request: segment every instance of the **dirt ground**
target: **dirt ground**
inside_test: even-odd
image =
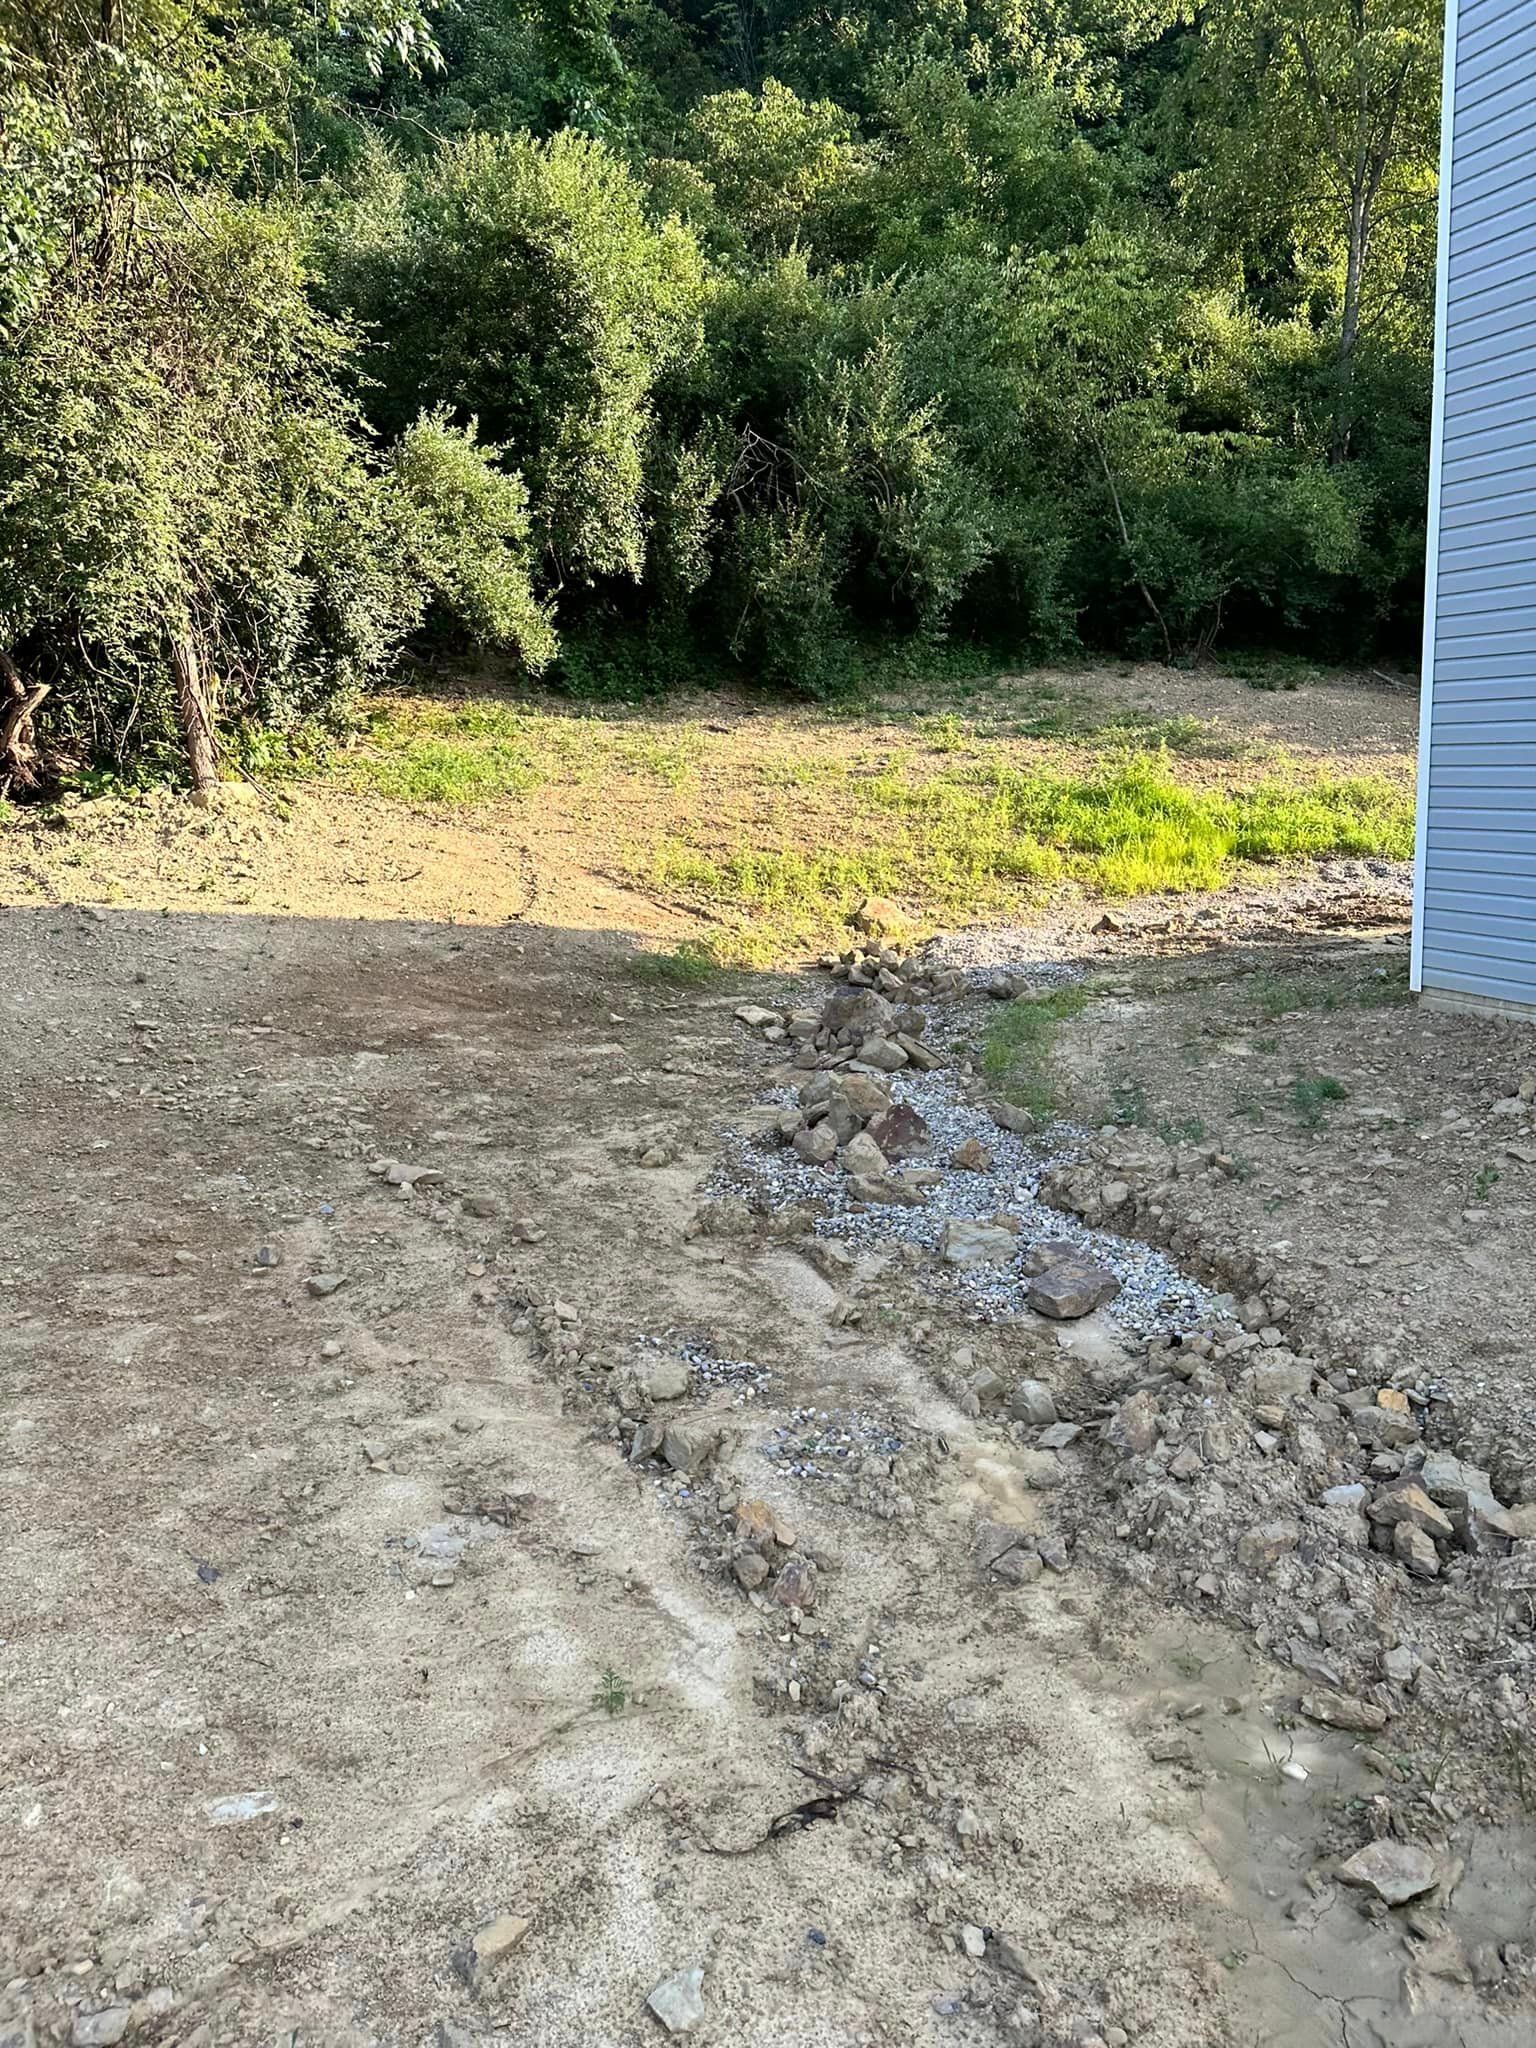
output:
[[[1078,2043],[1084,2048],[1511,2048],[1536,2041],[1536,1842],[1516,1776],[1442,1705],[1458,1686],[1484,1689],[1511,1729],[1529,1704],[1529,1618],[1501,1613],[1448,1669],[1439,1636],[1393,1734],[1366,1742],[1295,1714],[1300,1680],[1272,1642],[1134,1555],[1097,1452],[1041,1493],[1018,1434],[956,1395],[953,1357],[969,1341],[1011,1373],[1055,1352],[1093,1443],[1092,1372],[1137,1354],[1107,1311],[1059,1335],[1033,1316],[972,1327],[922,1256],[833,1260],[803,1221],[722,1239],[696,1227],[728,1136],[774,1086],[778,1057],[733,1016],[742,1003],[819,1005],[831,985],[806,971],[673,990],[634,973],[634,940],[690,936],[684,913],[606,877],[602,851],[503,812],[449,823],[315,791],[280,824],[255,807],[199,813],[175,801],[8,836],[0,857],[0,976],[8,1027],[0,1278],[5,1593],[0,1618],[0,2042],[636,2048],[667,2033],[646,1998],[677,1971],[703,1970],[695,2039],[757,2048]],[[1483,1433],[1517,1502],[1531,1436],[1530,1032],[1399,1004],[1402,883],[1344,869],[1209,904],[1148,902],[1104,933],[1073,909],[1031,941],[1087,973],[1091,998],[1056,1052],[1078,1117],[1243,1162],[1190,1186],[1195,1235],[1280,1250],[1313,1345],[1443,1385],[1458,1443]],[[616,1418],[659,1358],[687,1367],[660,1419],[724,1432],[712,1464],[693,1472],[628,1461]],[[726,1565],[738,1503],[763,1499],[820,1588],[801,1608],[745,1593]],[[1413,1837],[1436,1859],[1436,1888],[1404,1917],[1336,1883],[1337,1862],[1373,1837]],[[1010,1591],[976,1570],[976,1518],[1071,1540],[1065,1565]],[[844,1479],[773,1454],[829,1422],[861,1444]],[[1407,1641],[1461,1596],[1403,1580]],[[1400,745],[1404,708],[1383,691],[1360,744]],[[974,998],[933,1035],[974,1046],[987,999]],[[1347,1092],[1295,1098],[1320,1073]]]

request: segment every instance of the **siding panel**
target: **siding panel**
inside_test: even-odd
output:
[[[1536,0],[1461,0],[1455,52],[1449,186],[1443,213],[1444,331],[1434,561],[1430,567],[1432,696],[1426,733],[1419,964],[1425,987],[1509,1003],[1536,1004],[1536,159],[1531,138],[1536,92]]]

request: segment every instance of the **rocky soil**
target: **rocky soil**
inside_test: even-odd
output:
[[[8,1573],[0,1627],[0,2042],[490,2048],[490,2044],[1010,2044],[1010,2048],[1441,2048],[1536,2040],[1536,1833],[1527,1818],[1536,1501],[1514,1323],[1532,1286],[1518,1176],[1535,1058],[1502,1026],[1346,1001],[1263,1011],[1261,1036],[1347,1075],[1310,1124],[1277,1107],[1238,1146],[1211,1111],[1257,974],[1351,988],[1390,963],[1396,881],[1343,876],[1315,891],[1227,902],[1215,924],[1169,909],[1126,927],[916,951],[869,936],[831,971],[674,993],[636,976],[623,939],[564,931],[44,908],[0,914],[8,1042],[0,1328]],[[978,1050],[1009,1004],[1075,976],[1090,1000],[1061,1033],[1062,1115],[1031,1116],[984,1078]],[[1392,1166],[1434,1109],[1419,1160],[1505,1149],[1448,1220]],[[1372,1061],[1389,1072],[1402,1123],[1353,1118]],[[1498,1283],[1469,1299],[1467,1245],[1498,1261]],[[1179,1060],[1186,1024],[1212,1057]]]

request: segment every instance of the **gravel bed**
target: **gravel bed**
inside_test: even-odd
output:
[[[857,1410],[805,1408],[791,1410],[788,1421],[774,1429],[759,1447],[760,1454],[794,1478],[814,1480],[843,1475],[849,1459],[872,1452],[893,1457],[905,1447],[905,1439],[893,1432],[890,1422]]]
[[[893,1098],[917,1109],[933,1131],[934,1151],[923,1163],[940,1167],[965,1138],[977,1138],[993,1156],[987,1172],[948,1170],[919,1207],[874,1206],[857,1213],[849,1204],[846,1176],[838,1165],[810,1166],[776,1138],[728,1131],[721,1159],[704,1192],[710,1198],[736,1194],[758,1209],[776,1211],[807,1200],[823,1207],[815,1232],[868,1252],[905,1244],[936,1253],[945,1221],[1007,1213],[1020,1218],[1019,1252],[1011,1262],[960,1269],[940,1264],[930,1278],[935,1289],[983,1321],[1003,1321],[1023,1313],[1030,1278],[1021,1270],[1025,1253],[1043,1239],[1065,1240],[1113,1272],[1123,1285],[1110,1313],[1136,1335],[1200,1329],[1221,1318],[1217,1298],[1183,1273],[1162,1251],[1085,1225],[1038,1200],[1039,1182],[1048,1167],[1078,1158],[1089,1134],[1060,1122],[1030,1140],[999,1130],[985,1112],[962,1100],[953,1077],[942,1070],[927,1075],[905,1072],[890,1078]],[[795,1100],[792,1088],[771,1091],[763,1100],[787,1106]]]

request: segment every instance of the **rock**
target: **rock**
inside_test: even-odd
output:
[[[838,1150],[838,1138],[836,1130],[829,1119],[804,1126],[796,1131],[791,1141],[793,1149],[800,1158],[809,1164],[821,1165],[830,1161]]]
[[[818,1593],[818,1576],[816,1567],[809,1559],[793,1556],[786,1561],[773,1585],[771,1596],[775,1603],[786,1608],[794,1607],[808,1612],[815,1607]]]
[[[1536,1502],[1518,1504],[1505,1512],[1512,1536],[1517,1540],[1526,1541],[1536,1538]]]
[[[660,1456],[673,1471],[683,1474],[693,1474],[707,1464],[715,1449],[718,1439],[714,1432],[703,1426],[686,1428],[674,1424],[665,1430],[660,1447]]]
[[[470,1945],[477,1966],[482,1968],[494,1965],[522,1941],[531,1923],[526,1917],[504,1913],[474,1935]]]
[[[386,1184],[396,1187],[413,1187],[419,1183],[427,1185],[440,1183],[444,1177],[440,1170],[412,1163],[395,1161],[387,1166],[383,1176]]]
[[[981,1172],[989,1170],[992,1164],[992,1154],[976,1138],[972,1137],[964,1140],[950,1155],[950,1165],[958,1170]]]
[[[883,1032],[891,1023],[894,1014],[891,1004],[873,989],[848,986],[835,991],[823,1006],[821,1013],[821,1027],[835,1036],[846,1034],[863,1038],[874,1032]]]
[[[960,1933],[961,1945],[965,1953],[970,1959],[979,1961],[985,1956],[987,1945],[985,1935],[982,1929],[973,1923],[967,1923],[962,1926]]]
[[[1037,1967],[1022,1944],[1013,1936],[1000,1931],[993,1934],[991,1948],[992,1959],[1005,1971],[1020,1978],[1036,1990],[1044,1992],[1047,1987]]]
[[[1001,1102],[987,1105],[987,1113],[998,1128],[1015,1135],[1027,1136],[1033,1134],[1037,1128],[1037,1120],[1029,1111],[1016,1105]]]
[[[1412,1522],[1404,1521],[1393,1526],[1393,1554],[1413,1576],[1430,1580],[1437,1577],[1440,1569],[1439,1557],[1432,1536]]]
[[[1252,1384],[1255,1402],[1281,1404],[1292,1398],[1304,1397],[1311,1392],[1312,1368],[1310,1364],[1296,1360],[1265,1361],[1254,1368]]]
[[[314,1298],[323,1299],[335,1294],[347,1282],[347,1275],[339,1273],[321,1273],[309,1277],[305,1283],[308,1293]]]
[[[1029,1305],[1039,1312],[1056,1319],[1075,1319],[1085,1316],[1114,1298],[1121,1290],[1121,1283],[1113,1274],[1087,1259],[1072,1256],[1059,1260],[1032,1281],[1026,1297]]]
[[[1051,1390],[1045,1383],[1034,1379],[1024,1379],[1017,1384],[1009,1401],[1009,1414],[1015,1419],[1030,1425],[1043,1427],[1057,1423],[1058,1413]]]
[[[1240,1565],[1250,1569],[1271,1567],[1284,1556],[1296,1550],[1299,1544],[1301,1532],[1298,1523],[1278,1518],[1268,1523],[1251,1527],[1237,1541],[1237,1558]]]
[[[859,1175],[849,1176],[848,1191],[853,1200],[872,1206],[922,1206],[925,1199],[923,1188],[899,1176],[887,1173],[873,1176]]]
[[[1110,1422],[1106,1433],[1108,1441],[1123,1454],[1141,1456],[1149,1452],[1157,1443],[1159,1435],[1160,1409],[1155,1396],[1147,1389],[1142,1389],[1124,1401]]]
[[[766,1582],[771,1569],[767,1560],[758,1550],[743,1547],[732,1559],[731,1566],[734,1577],[744,1590],[751,1591],[758,1589]]]
[[[783,1020],[780,1012],[758,1005],[748,1004],[740,1007],[734,1012],[735,1018],[750,1028],[761,1029],[781,1024]]]
[[[1191,1480],[1204,1470],[1204,1462],[1199,1453],[1191,1445],[1185,1445],[1173,1456],[1168,1468],[1171,1477],[1181,1481]]]
[[[465,1214],[473,1218],[484,1219],[494,1218],[498,1213],[499,1205],[493,1197],[482,1195],[471,1195],[464,1198],[462,1206]]]
[[[1055,1454],[1049,1450],[1026,1449],[1015,1453],[1013,1463],[1017,1475],[1028,1488],[1037,1491],[1052,1490],[1061,1486],[1065,1475]]]
[[[1021,1586],[1032,1584],[1043,1575],[1044,1563],[1037,1550],[1021,1543],[1005,1550],[988,1568],[997,1579],[1008,1585]]]
[[[941,1255],[949,1264],[964,1267],[985,1263],[1010,1263],[1018,1253],[1019,1241],[1016,1235],[1000,1226],[963,1218],[953,1218],[946,1221],[940,1233],[939,1248]]]
[[[879,1145],[869,1133],[860,1131],[848,1140],[843,1148],[842,1163],[846,1171],[853,1176],[879,1178],[887,1173],[887,1160]]]
[[[847,1073],[831,1081],[826,1098],[828,1105],[839,1105],[862,1124],[890,1108],[890,1097],[886,1090],[868,1076]]]
[[[870,933],[899,932],[910,928],[911,921],[907,913],[891,898],[872,895],[865,897],[850,919],[856,929]]]
[[[905,1103],[895,1103],[872,1119],[868,1127],[868,1134],[888,1160],[899,1162],[926,1154],[932,1148],[932,1137],[928,1124],[915,1108]]]
[[[109,2048],[123,2039],[132,2017],[131,2006],[115,2005],[90,2014],[79,2014],[75,2017],[70,2034],[71,2048]]]
[[[1308,1718],[1328,1727],[1355,1732],[1376,1732],[1386,1725],[1389,1716],[1384,1708],[1339,1692],[1320,1687],[1301,1695],[1301,1710]]]
[[[1389,1525],[1409,1523],[1432,1536],[1448,1540],[1454,1532],[1450,1518],[1432,1500],[1422,1487],[1411,1481],[1382,1490],[1369,1502],[1366,1512],[1372,1522]]]
[[[669,1357],[656,1360],[644,1375],[645,1390],[652,1401],[671,1401],[684,1398],[689,1392],[690,1376],[686,1365],[679,1359]]]
[[[700,1966],[695,1966],[679,1971],[659,1984],[649,1995],[646,2006],[670,2034],[681,2034],[691,2031],[704,2020],[705,2009],[702,1993],[704,1972]]]
[[[1414,1845],[1384,1838],[1370,1843],[1340,1864],[1336,1873],[1343,1883],[1372,1892],[1390,1906],[1402,1904],[1433,1889],[1439,1880],[1435,1863],[1426,1851]]]
[[[1388,1681],[1401,1686],[1409,1686],[1419,1671],[1420,1660],[1416,1653],[1408,1647],[1400,1645],[1383,1651],[1381,1659],[1382,1673]]]
[[[1368,1489],[1362,1482],[1354,1482],[1330,1487],[1321,1494],[1321,1505],[1331,1508],[1340,1507],[1364,1508],[1368,1497]]]
[[[277,1811],[278,1801],[275,1793],[263,1790],[224,1796],[205,1802],[204,1811],[210,1823],[215,1826],[235,1824],[268,1816]]]
[[[1082,1426],[1067,1422],[1058,1422],[1045,1427],[1037,1441],[1040,1449],[1057,1451],[1066,1448],[1082,1434]]]
[[[909,1058],[904,1049],[887,1038],[872,1035],[864,1040],[858,1050],[859,1061],[865,1066],[888,1072],[898,1071],[909,1064]]]

